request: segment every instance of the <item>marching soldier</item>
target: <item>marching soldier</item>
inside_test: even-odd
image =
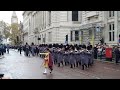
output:
[[[74,55],[73,48],[71,48],[69,57],[69,61],[71,66],[70,68],[73,68],[73,65],[75,68],[75,60]]]
[[[57,64],[57,52],[56,48],[53,52],[53,56],[54,64]]]
[[[69,54],[68,50],[66,51],[65,51],[63,55],[65,64],[65,66],[69,65],[69,55],[67,54]]]
[[[25,53],[27,57],[29,54],[29,47],[28,43],[26,43],[25,48]]]
[[[77,68],[80,63],[80,57],[79,59],[80,54],[79,54],[78,50],[75,50],[74,57],[76,61],[76,66]]]
[[[83,45],[80,57],[81,59],[82,70],[84,70],[84,66],[85,67],[87,68],[88,63],[89,59],[88,60],[86,47],[87,46]]]
[[[60,67],[60,63],[62,63],[63,66],[63,62],[62,58],[63,60],[62,56],[62,52],[60,47],[57,54],[57,57],[58,67]]]
[[[22,51],[22,46],[20,44],[19,48],[20,56]]]

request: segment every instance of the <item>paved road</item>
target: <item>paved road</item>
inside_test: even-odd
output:
[[[25,57],[23,52],[21,56],[17,51],[13,50],[10,50],[10,54],[5,54],[5,58],[1,59],[0,60],[0,73],[8,74],[12,76],[13,79],[119,79],[120,77],[120,65],[116,65],[112,63],[105,63],[97,61],[95,62],[94,66],[90,67],[89,69],[83,70],[82,71],[80,67],[78,68],[74,68],[72,69],[68,66],[60,67],[54,66],[54,70],[53,70],[52,74],[49,74],[49,73],[46,75],[43,74],[44,69],[45,68],[41,66],[42,62],[42,59],[38,57]]]

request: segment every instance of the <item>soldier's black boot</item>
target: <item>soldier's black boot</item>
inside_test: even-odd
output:
[[[78,62],[76,62],[76,67],[78,67]]]
[[[82,65],[82,70],[84,70],[84,65]]]
[[[88,68],[88,67],[85,63],[86,68]]]
[[[80,65],[81,65],[80,61],[79,64]]]
[[[55,59],[57,65],[57,61],[59,60]]]
[[[91,62],[90,64],[91,68],[93,64]]]
[[[69,66],[69,62],[67,62],[68,64]]]
[[[62,65],[63,66],[64,66],[63,61],[61,61]]]
[[[53,69],[51,69],[50,73],[52,73]]]
[[[88,64],[88,69],[90,65],[91,64]]]
[[[65,66],[67,66],[67,63],[65,61]]]
[[[57,64],[57,60],[55,58],[55,64]]]
[[[54,64],[56,64],[56,60],[54,60]]]
[[[60,67],[60,63],[58,63],[58,67]]]
[[[57,65],[57,61],[56,59],[56,63]]]
[[[70,68],[74,68],[73,67],[72,63]]]
[[[74,64],[74,69],[75,67],[75,62]]]

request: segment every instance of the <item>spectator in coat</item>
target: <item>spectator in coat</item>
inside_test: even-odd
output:
[[[116,46],[114,51],[115,55],[115,62],[117,65],[120,58],[120,53],[119,48],[120,47]]]
[[[97,59],[97,55],[98,51],[97,49],[98,49],[96,45],[95,45],[93,49],[94,51],[94,59]]]

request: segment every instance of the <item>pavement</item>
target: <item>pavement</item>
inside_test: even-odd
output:
[[[65,66],[57,67],[57,65],[54,65],[54,69],[51,75],[48,70],[48,74],[46,75],[43,74],[44,70],[44,67],[42,65],[43,59],[40,59],[42,58],[36,56],[34,57],[28,57],[24,56],[24,53],[22,52],[21,56],[17,50],[10,50],[10,53],[8,54],[6,53],[3,58],[0,58],[0,73],[4,73],[5,75],[9,76],[13,79],[120,79],[120,65],[117,65],[113,63],[102,62],[100,61],[95,61],[94,65],[91,67],[87,69],[83,70],[81,70],[81,67],[71,68],[69,67],[71,66]]]

